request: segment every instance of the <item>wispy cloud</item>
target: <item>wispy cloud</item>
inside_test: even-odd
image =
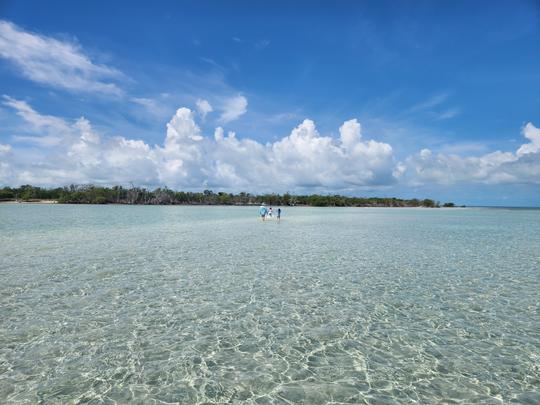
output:
[[[210,65],[220,71],[222,71],[222,72],[227,70],[224,66],[215,61],[214,59],[205,57],[200,57],[200,60]]]
[[[11,22],[0,20],[0,57],[5,59],[12,63],[23,76],[33,81],[47,86],[64,89],[73,92],[92,92],[113,95],[120,95],[124,92],[113,81],[123,78],[123,74],[114,68],[93,62],[89,56],[85,54],[80,45],[74,42],[61,41],[50,37],[26,31]]]
[[[458,142],[443,144],[438,148],[439,152],[445,154],[456,154],[460,155],[475,154],[487,154],[489,149],[487,144],[480,142],[476,142],[466,141],[464,142]]]
[[[2,104],[3,104],[15,110],[17,115],[18,115],[31,125],[35,130],[45,130],[58,133],[64,133],[69,131],[69,127],[66,125],[64,120],[54,116],[43,115],[34,110],[29,104],[24,101],[20,100],[4,95]]]
[[[248,102],[246,98],[240,94],[236,96],[232,97],[225,100],[222,107],[223,112],[220,116],[219,121],[222,123],[227,123],[235,120],[247,112],[247,108]]]
[[[456,108],[451,108],[449,109],[436,114],[436,120],[444,120],[453,118],[457,116],[462,112],[459,108],[455,107]]]
[[[260,40],[255,43],[255,48],[259,50],[261,50],[267,47],[271,44],[271,41],[267,39],[262,39],[264,40]]]
[[[428,99],[418,103],[408,108],[403,112],[406,114],[410,114],[418,112],[423,111],[429,110],[441,104],[447,100],[449,95],[446,93],[442,93],[431,97]]]
[[[410,116],[416,114],[423,114],[436,121],[451,119],[457,116],[461,113],[461,109],[457,107],[451,107],[449,108],[445,105],[449,97],[449,93],[441,93],[435,95],[404,110],[401,114],[403,116]]]
[[[167,97],[162,95],[158,99],[145,97],[134,97],[130,99],[135,104],[142,107],[146,111],[154,118],[161,118],[165,117],[171,113],[170,109],[164,104],[164,100]]]
[[[300,113],[296,112],[281,112],[283,113],[279,113],[263,117],[262,119],[266,122],[271,123],[280,123],[286,121],[296,120],[300,120],[302,118],[301,117]]]
[[[257,50],[261,50],[267,47],[272,43],[269,39],[263,39],[254,41],[242,39],[238,37],[234,36],[231,40],[238,44],[245,44],[256,49]]]
[[[58,117],[41,114],[33,109],[29,104],[22,100],[17,100],[4,94],[2,104],[13,109],[19,117],[23,119],[29,125],[22,127],[19,131],[26,135],[16,134],[11,137],[15,142],[32,144],[44,147],[48,147],[61,144],[65,136],[69,134],[72,130],[69,124],[64,120]]]

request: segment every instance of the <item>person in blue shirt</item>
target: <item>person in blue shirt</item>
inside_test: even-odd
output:
[[[266,216],[268,211],[264,203],[262,203],[259,209],[259,213],[261,217],[262,221],[265,221]]]
[[[281,212],[281,208],[278,208],[277,213],[277,221],[280,222]]]

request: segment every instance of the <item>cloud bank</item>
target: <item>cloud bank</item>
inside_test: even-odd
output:
[[[209,187],[234,190],[281,190],[317,187],[339,189],[361,186],[390,184],[396,181],[396,165],[390,145],[362,138],[361,127],[357,120],[346,121],[341,127],[339,140],[320,135],[313,121],[306,119],[279,141],[265,144],[249,139],[241,139],[219,126],[211,136],[204,135],[195,120],[194,112],[187,108],[179,108],[167,125],[163,145],[150,146],[143,141],[119,137],[104,138],[94,131],[89,121],[82,117],[73,122],[60,118],[40,114],[24,101],[4,96],[4,104],[15,110],[25,123],[25,130],[33,135],[13,138],[15,147],[5,145],[6,154],[3,158],[9,169],[4,170],[0,182],[4,184],[17,184],[28,183],[44,185],[75,183],[94,183],[111,184],[131,182],[148,185],[164,185],[181,188],[194,188]],[[23,156],[29,147],[36,156],[28,162]]]
[[[522,135],[530,141],[522,145],[514,152],[507,152],[497,151],[479,156],[464,157],[454,154],[435,154],[425,148],[418,153],[407,158],[405,164],[405,180],[414,185],[434,183],[445,185],[467,182],[472,182],[488,184],[540,184],[540,130],[531,123],[527,123],[522,130]]]
[[[424,149],[400,162],[396,159],[391,145],[363,137],[361,124],[354,118],[340,125],[338,138],[319,134],[314,121],[307,119],[297,125],[289,134],[274,142],[265,144],[248,138],[240,138],[233,132],[217,127],[213,134],[204,134],[195,119],[195,113],[187,108],[179,108],[166,126],[166,133],[162,144],[152,146],[143,141],[120,136],[106,137],[96,132],[89,121],[83,117],[73,121],[41,114],[25,102],[4,96],[3,104],[16,111],[23,122],[25,136],[12,136],[11,144],[0,144],[0,184],[7,185],[31,184],[48,186],[75,183],[116,184],[162,185],[182,189],[210,188],[234,191],[333,191],[338,192],[406,185],[474,183],[490,184],[511,183],[540,184],[540,130],[530,123],[524,126],[522,132],[527,141],[514,152],[494,152],[478,156],[462,157],[458,155],[437,153]]]

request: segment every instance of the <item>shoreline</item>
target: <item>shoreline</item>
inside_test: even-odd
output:
[[[44,200],[24,201],[8,200],[6,201],[0,201],[0,204],[61,204],[56,200]],[[90,204],[93,205],[97,205],[95,204]]]
[[[414,198],[345,196],[337,194],[316,194],[298,195],[287,192],[280,194],[273,193],[253,194],[245,192],[229,193],[221,191],[215,192],[208,189],[201,191],[191,191],[173,190],[166,187],[152,190],[142,187],[125,188],[121,186],[106,187],[91,185],[73,185],[53,188],[44,188],[26,185],[15,188],[5,187],[0,190],[0,201],[25,201],[38,203],[42,201],[64,203],[87,204],[163,205],[238,205],[255,206],[264,202],[269,205],[294,206],[333,207],[424,207],[432,208],[456,206],[453,202],[442,202],[427,198]]]
[[[56,205],[81,205],[104,206],[176,206],[199,207],[258,207],[260,204],[136,204],[114,203],[107,203],[103,204],[95,203],[62,203],[57,200],[19,201],[10,200],[8,201],[0,201],[0,205]],[[469,208],[511,209],[535,210],[540,209],[540,206],[487,206],[465,205],[450,207],[445,207],[441,206],[437,207],[413,206],[374,205],[326,206],[319,206],[298,204],[293,206],[289,205],[283,205],[275,204],[276,207],[299,208],[397,208],[420,209],[429,209],[438,208],[442,209]]]
[[[102,204],[98,203],[74,203],[70,202],[66,203],[62,203],[57,200],[44,200],[22,201],[8,200],[10,201],[0,201],[0,205],[4,204],[9,205],[52,205],[56,204],[60,205],[111,206],[178,206],[201,207],[259,207],[261,204],[194,204],[190,203],[184,204],[139,204],[111,203],[106,203]],[[299,208],[399,208],[422,209],[445,208],[471,208],[464,206],[445,207],[407,206],[385,205],[358,205],[336,206],[319,206],[302,204],[290,205],[285,205],[275,204],[276,207]]]

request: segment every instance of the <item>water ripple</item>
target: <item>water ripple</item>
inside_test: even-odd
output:
[[[0,396],[4,403],[250,403],[255,404],[318,403],[540,403],[540,325],[538,292],[540,288],[540,211],[450,210],[381,209],[286,209],[281,224],[258,222],[252,208],[223,207],[27,206],[0,206]]]

